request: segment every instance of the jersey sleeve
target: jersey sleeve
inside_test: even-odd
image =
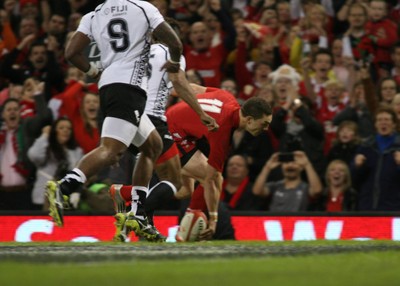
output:
[[[94,15],[94,12],[91,12],[83,16],[78,27],[77,31],[78,31],[84,34],[89,37],[92,42],[94,39],[92,33],[91,23]]]
[[[146,3],[149,5],[145,8],[148,10],[146,13],[149,17],[150,15],[149,20],[150,28],[153,30],[159,25],[163,22],[164,22],[164,18],[156,7],[149,3]]]

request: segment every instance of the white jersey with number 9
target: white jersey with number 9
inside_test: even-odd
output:
[[[99,87],[113,83],[124,83],[141,86],[142,79],[146,72],[151,42],[151,33],[158,25],[164,21],[163,17],[153,5],[145,1],[129,0],[109,0],[98,6],[94,11],[87,14],[83,17],[77,31],[81,32],[96,42],[100,51],[101,63],[103,70],[101,78],[99,82]]]

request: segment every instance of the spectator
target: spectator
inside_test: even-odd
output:
[[[39,28],[38,24],[34,18],[30,17],[23,17],[19,23],[18,29],[17,33],[14,33],[17,39],[17,46],[9,52],[18,54],[17,55],[13,63],[20,65],[24,63],[27,59],[29,51],[31,45],[39,35]]]
[[[20,42],[28,36],[30,35],[34,35],[37,36],[39,32],[39,28],[37,23],[35,19],[34,18],[30,16],[25,16],[27,17],[22,17],[20,23],[18,31],[18,35],[17,37],[19,41]]]
[[[268,158],[270,157],[275,150],[277,144],[274,144],[276,140],[273,136],[272,132],[268,130],[255,137],[248,132],[244,130],[234,130],[232,137],[232,147],[231,154],[241,155],[246,156],[249,172],[250,181],[254,181],[260,171]]]
[[[37,169],[36,174],[36,179],[33,187],[32,196],[33,209],[43,209],[45,198],[45,185],[48,180],[58,180],[62,179],[69,169],[75,166],[83,155],[82,151],[77,145],[74,138],[72,130],[72,122],[66,118],[60,118],[53,122],[52,126],[45,126],[42,130],[42,134],[29,149],[27,155]]]
[[[272,132],[279,142],[279,150],[283,152],[289,152],[301,150],[305,152],[315,168],[319,173],[322,179],[325,166],[323,153],[324,135],[323,125],[314,118],[310,110],[311,104],[308,98],[300,96],[297,91],[298,87],[299,76],[291,66],[284,65],[270,75],[273,87],[277,94],[279,102],[279,107],[275,107],[274,118],[271,125]]]
[[[374,132],[373,123],[373,119],[372,114],[367,106],[365,98],[365,90],[363,82],[365,80],[368,87],[369,75],[368,71],[364,68],[363,74],[367,76],[363,81],[359,81],[355,83],[352,90],[349,95],[349,102],[345,108],[334,116],[333,120],[333,124],[338,126],[344,121],[351,121],[355,122],[358,126],[359,134],[362,140],[369,138]]]
[[[345,90],[343,84],[335,80],[330,80],[325,83],[325,90],[324,95],[322,98],[322,102],[321,106],[317,110],[317,114],[316,118],[319,122],[323,124],[324,128],[325,135],[324,154],[327,154],[331,146],[332,141],[336,135],[336,131],[337,127],[333,123],[333,119],[339,112],[343,110],[345,106],[342,102],[344,95]]]
[[[359,191],[358,202],[358,210],[367,211],[375,210],[380,211],[400,211],[400,201],[399,197],[400,187],[400,135],[397,133],[398,123],[397,117],[392,108],[383,106],[378,109],[375,116],[375,124],[376,132],[374,137],[361,145],[356,154],[352,170],[354,186]]]
[[[230,78],[226,78],[221,81],[221,85],[220,88],[229,92],[237,99],[240,105],[244,102],[244,101],[238,98],[238,89],[237,84],[235,80]]]
[[[31,194],[33,179],[33,166],[27,156],[27,151],[37,134],[46,123],[49,115],[43,95],[43,84],[34,85],[35,92],[36,114],[21,120],[19,100],[13,98],[9,98],[3,103],[2,116],[3,121],[0,132],[0,210],[29,210],[31,207]]]
[[[22,84],[9,82],[8,87],[4,88],[0,93],[0,106],[2,106],[6,99],[9,98],[15,98],[18,100],[20,100],[22,96],[22,92],[23,88]]]
[[[240,155],[234,155],[227,160],[226,170],[222,188],[221,196],[220,201],[226,204],[227,208],[230,210],[261,210],[263,201],[258,197],[254,196],[252,192],[252,188],[253,184],[250,182],[248,165],[244,156]]]
[[[54,42],[50,42],[46,45],[39,42],[33,43],[30,47],[28,58],[22,66],[15,66],[15,62],[19,54],[30,42],[34,40],[35,35],[30,35],[25,38],[13,51],[5,56],[0,71],[1,75],[13,82],[21,82],[30,77],[32,77],[39,81],[45,82],[46,86],[45,95],[48,101],[56,91],[61,91],[64,85],[63,82],[63,72],[56,60],[54,52],[55,47]]]
[[[288,102],[291,97],[295,97],[292,99],[299,97],[298,90],[298,86],[301,76],[290,66],[285,64],[280,66],[277,70],[269,74],[269,79],[272,84],[272,90],[276,97],[276,105],[281,106],[289,106]]]
[[[74,136],[79,146],[85,154],[89,152],[97,147],[100,139],[98,113],[100,106],[99,97],[97,93],[97,88],[91,84],[86,84],[81,81],[75,81],[71,79],[69,86],[64,92],[54,97],[51,101],[50,105],[53,106],[53,114],[58,114],[60,116],[65,116],[72,120]],[[57,111],[57,105],[59,109]]]
[[[31,189],[28,180],[30,173],[30,168],[28,159],[26,157],[27,146],[20,142],[16,144],[18,138],[24,138],[24,132],[19,113],[19,103],[17,99],[8,99],[4,102],[2,114],[3,124],[0,133],[0,151],[1,167],[0,172],[1,176],[0,187],[0,210],[30,210],[30,193]]]
[[[331,43],[333,39],[332,28],[332,18],[328,16],[325,8],[320,4],[312,4],[309,9],[305,10],[305,16],[299,21],[299,25],[302,29],[303,33],[303,39],[310,41],[308,42],[319,41],[320,37],[324,37],[324,41]]]
[[[196,22],[191,26],[190,33],[190,41],[191,45],[185,47],[185,57],[187,61],[187,69],[196,69],[202,77],[206,86],[216,87],[220,86],[221,80],[223,77],[222,69],[225,62],[225,58],[228,52],[233,49],[235,36],[236,36],[234,27],[226,13],[221,7],[220,0],[211,1],[210,8],[212,13],[216,15],[220,22],[225,33],[225,36],[223,42],[216,46],[211,46],[212,36],[208,27],[204,22]]]
[[[344,35],[343,42],[343,52],[344,56],[352,57],[357,61],[361,61],[363,64],[372,62],[373,52],[374,54],[373,46],[370,40],[369,36],[365,31],[365,26],[368,20],[368,11],[366,6],[359,3],[354,3],[344,6],[347,12],[349,11],[347,18],[349,24],[349,28]]]
[[[328,153],[327,158],[328,163],[334,160],[338,159],[343,161],[349,165],[352,163],[357,149],[361,143],[361,140],[358,134],[358,127],[356,123],[352,121],[344,121],[340,123],[340,124],[337,130],[336,137],[333,141],[332,146]]]
[[[7,14],[4,10],[0,10],[0,33],[1,37],[0,42],[0,57],[14,49],[17,45],[17,40],[13,31]]]
[[[374,47],[374,56],[373,60],[374,66],[377,70],[375,78],[379,79],[388,76],[393,65],[392,65],[390,57],[390,49],[396,42],[398,38],[396,24],[387,18],[388,12],[388,5],[386,1],[378,0],[371,0],[369,3],[369,20],[366,24],[365,31],[370,38]]]
[[[332,56],[330,52],[326,50],[321,50],[314,54],[311,60],[307,57],[302,60],[301,63],[303,75],[303,81],[301,84],[300,94],[309,97],[314,105],[315,105],[317,110],[321,108],[324,101],[324,95],[325,83],[330,79],[334,79],[334,74],[332,70],[333,64],[333,60]],[[311,67],[313,71],[313,74],[311,74]]]
[[[269,75],[272,71],[270,64],[264,61],[260,61],[253,63],[252,68],[252,72],[248,70],[246,65],[243,61],[242,66],[239,54],[236,63],[236,74],[240,74],[239,75],[240,80],[238,80],[239,86],[241,87],[239,97],[242,101],[250,98],[254,96],[258,91],[260,87],[269,83]]]
[[[16,33],[17,35],[18,27],[20,20],[19,15],[16,13],[18,6],[17,0],[4,0],[2,5],[5,13],[6,13],[5,18],[6,16],[8,20],[15,35]]]
[[[332,212],[352,211],[356,210],[357,196],[357,192],[352,186],[351,176],[348,164],[346,162],[339,160],[334,160],[328,165],[325,178],[326,182],[326,186],[318,199],[319,205],[318,210]]]
[[[278,15],[278,19],[281,25],[283,25],[288,31],[291,27],[291,24],[290,5],[287,1],[278,1],[276,4],[276,10]]]
[[[41,13],[41,11],[39,7],[39,0],[19,0],[20,4],[19,8],[21,17],[25,17],[28,16],[32,17],[38,21],[42,19],[40,19]]]
[[[79,13],[73,13],[69,15],[67,23],[67,32],[75,32],[77,29],[79,25],[79,23],[83,15]]]
[[[392,102],[392,106],[396,114],[399,121],[400,123],[400,93],[396,94]],[[399,129],[398,131],[400,131]]]
[[[261,86],[255,96],[257,96],[265,99],[273,109],[278,105],[278,98],[271,84],[266,84],[262,86]]]
[[[41,36],[39,40],[45,43],[52,41],[54,46],[53,51],[59,64],[66,64],[63,56],[64,48],[66,43],[67,27],[67,19],[63,15],[59,14],[52,14],[49,20],[45,26],[45,34]]]
[[[334,63],[332,68],[336,79],[345,86],[346,90],[348,88],[351,81],[350,82],[349,76],[350,78],[350,73],[346,64],[347,64],[346,58],[343,54],[343,42],[341,38],[337,38],[333,40],[331,51],[332,51],[333,63]]]
[[[20,114],[22,119],[34,116],[36,112],[35,99],[35,92],[36,87],[39,83],[38,81],[33,78],[30,78],[26,79],[23,85],[21,97],[19,98],[20,108]]]
[[[392,103],[393,99],[397,92],[399,92],[399,89],[396,82],[393,78],[389,77],[385,78],[383,78],[379,81],[378,86],[378,96],[380,103],[386,104],[390,105]]]
[[[307,211],[311,198],[313,198],[322,191],[322,185],[318,176],[309,160],[304,152],[300,151],[296,151],[292,153],[293,155],[293,160],[285,162],[280,161],[280,153],[274,153],[264,166],[256,180],[253,189],[253,194],[264,197],[271,196],[271,202],[269,208],[270,211],[288,212]],[[280,166],[283,173],[283,180],[270,182],[267,183],[268,178],[272,170]],[[302,180],[301,174],[305,170],[308,183]]]
[[[392,49],[391,58],[393,62],[393,68],[391,72],[391,76],[395,79],[398,86],[400,86],[400,42],[398,42]],[[399,6],[400,8],[400,3]]]

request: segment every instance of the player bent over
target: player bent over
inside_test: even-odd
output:
[[[222,184],[222,176],[223,166],[229,152],[232,131],[237,128],[244,129],[254,136],[258,135],[269,127],[272,120],[272,110],[268,103],[262,98],[252,98],[248,100],[240,107],[233,95],[226,91],[215,88],[209,88],[198,86],[194,86],[198,101],[204,111],[216,120],[219,127],[217,131],[211,132],[204,126],[191,108],[185,102],[180,102],[168,109],[166,113],[169,129],[179,149],[183,165],[182,174],[184,179],[183,187],[177,192],[170,191],[157,196],[155,206],[159,204],[161,195],[162,201],[174,197],[179,199],[189,196],[194,187],[194,180],[199,180],[205,189],[204,194],[209,216],[209,227],[201,234],[201,239],[210,239],[215,232],[218,215],[217,211]],[[196,144],[205,138],[208,142],[209,148],[208,160],[198,149]],[[121,190],[119,198],[129,200],[129,195]],[[152,193],[150,193],[147,202],[152,205]],[[184,169],[193,170],[191,174]],[[146,212],[152,211],[147,207]]]

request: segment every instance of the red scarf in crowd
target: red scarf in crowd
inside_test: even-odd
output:
[[[238,187],[237,191],[233,194],[228,204],[230,208],[234,209],[235,207],[236,209],[237,204],[246,188],[246,187],[249,182],[249,178],[247,175],[242,181]],[[223,201],[226,195],[224,194],[226,193],[225,188],[227,184],[227,182],[225,179],[223,182],[221,195],[220,200]]]
[[[25,145],[24,138],[24,134],[22,125],[20,125],[17,130],[17,131],[13,133],[12,139],[13,149],[17,155],[17,159],[16,163],[12,166],[18,173],[25,177],[29,174],[29,172],[24,163],[23,157],[24,145]],[[12,132],[7,130],[5,125],[3,123],[3,125],[0,130],[0,148],[5,144],[7,132]],[[4,174],[0,174],[0,181],[3,175]]]

